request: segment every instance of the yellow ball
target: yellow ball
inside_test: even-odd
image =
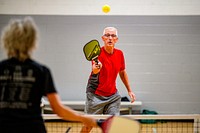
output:
[[[105,13],[111,12],[110,11],[110,6],[109,5],[105,5],[102,7],[102,11]]]

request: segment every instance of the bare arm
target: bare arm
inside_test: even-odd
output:
[[[94,118],[84,115],[82,115],[76,112],[72,109],[68,107],[61,104],[60,99],[57,93],[52,93],[47,95],[48,99],[53,110],[57,115],[66,120],[75,121],[79,121],[83,123],[87,126],[96,126],[96,120]]]
[[[126,70],[125,69],[119,72],[120,77],[126,88],[131,99],[131,102],[134,102],[135,100],[135,94],[133,93],[129,84],[128,76]]]

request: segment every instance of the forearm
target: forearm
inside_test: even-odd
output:
[[[66,106],[61,105],[60,107],[57,107],[52,110],[60,117],[66,120],[73,121],[78,121],[83,122],[81,115],[82,114],[79,114],[70,108]]]
[[[66,120],[75,121],[81,121],[82,123],[82,118],[81,114],[78,113],[72,109],[68,107],[63,105],[60,103],[60,99],[57,94],[48,94],[47,96],[50,103],[52,110],[53,108],[54,113],[55,113],[60,117]]]
[[[126,88],[128,92],[132,92],[129,82],[128,76],[125,70],[124,69],[121,73],[120,71],[120,77]]]
[[[51,106],[54,112],[63,119],[71,121],[78,121],[83,123],[86,127],[90,127],[97,126],[96,120],[93,118],[89,116],[77,113],[77,112],[70,108],[61,104],[59,96],[55,93],[51,93],[53,94],[48,94],[47,96]]]
[[[136,99],[135,94],[133,93],[129,84],[128,76],[125,70],[124,70],[119,73],[120,75],[120,77],[122,81],[126,87],[126,88],[128,92],[129,97],[130,95],[131,101],[132,102],[134,102]]]

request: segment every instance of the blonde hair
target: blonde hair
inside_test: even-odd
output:
[[[6,26],[2,32],[1,41],[7,53],[7,56],[10,58],[14,57],[21,61],[23,61],[30,57],[31,52],[36,45],[37,35],[37,31],[36,26],[32,18],[30,17],[26,17],[22,20],[16,19],[10,21],[8,25]]]

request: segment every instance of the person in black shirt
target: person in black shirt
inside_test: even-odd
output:
[[[10,22],[4,29],[2,33],[1,40],[4,47],[7,53],[8,58],[0,61],[0,132],[5,133],[46,133],[45,127],[41,113],[40,103],[43,96],[47,97],[53,110],[57,115],[66,120],[75,121],[79,121],[83,123],[87,126],[97,126],[94,118],[84,115],[77,113],[70,108],[62,105],[60,101],[59,95],[57,93],[50,70],[47,66],[39,63],[31,58],[31,53],[35,48],[38,35],[37,28],[34,21],[31,17],[27,17],[21,20],[15,19]]]

